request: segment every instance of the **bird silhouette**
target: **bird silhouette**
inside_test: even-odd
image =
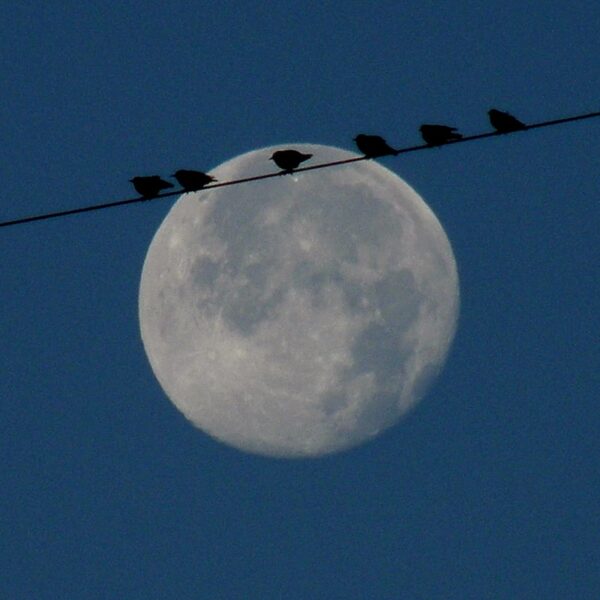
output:
[[[388,145],[384,138],[377,135],[358,134],[355,138],[353,138],[359,150],[368,158],[372,158],[389,155],[397,155],[398,151]]]
[[[291,173],[295,169],[303,162],[309,159],[314,155],[310,154],[305,154],[292,149],[285,150],[279,150],[273,153],[269,160],[273,160],[277,166],[281,168],[284,173]]]
[[[137,192],[145,199],[149,199],[157,197],[160,194],[161,190],[174,187],[171,183],[164,181],[159,175],[154,175],[150,176],[137,176],[129,180],[133,185]]]
[[[421,136],[428,145],[432,146],[441,145],[450,142],[450,141],[462,139],[463,135],[458,132],[457,128],[445,125],[427,124],[423,124],[420,128]]]
[[[492,126],[496,129],[498,133],[508,133],[520,130],[523,130],[527,128],[525,124],[509,113],[494,109],[490,109],[488,112],[489,119]]]
[[[187,192],[200,190],[209,183],[217,181],[215,178],[203,172],[192,170],[179,169],[170,176],[175,178],[181,187]]]

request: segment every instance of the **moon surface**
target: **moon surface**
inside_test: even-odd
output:
[[[139,297],[139,317],[143,343],[154,373],[169,398],[192,423],[216,439],[245,451],[276,457],[314,457],[351,448],[372,438],[396,423],[419,400],[443,365],[456,328],[459,303],[457,270],[451,246],[438,220],[418,194],[395,174],[372,160],[182,195],[164,219],[149,248],[143,268]],[[221,182],[265,173],[276,167],[267,159],[281,146],[258,149],[234,158],[210,172]],[[299,144],[290,147],[315,155],[306,165],[353,158],[356,154],[330,146]]]

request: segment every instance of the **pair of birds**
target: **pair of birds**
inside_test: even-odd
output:
[[[456,128],[440,125],[422,125],[420,129],[422,137],[428,145],[440,145],[452,141],[462,139],[462,134],[460,134]],[[501,111],[497,109],[489,109],[488,114],[490,122],[496,133],[504,134],[526,129],[526,125],[508,112]]]
[[[375,135],[358,134],[354,139],[359,150],[368,158],[374,158],[393,154],[394,155],[398,154],[398,151],[390,147],[382,137]],[[299,167],[299,165],[312,157],[312,154],[304,153],[291,149],[276,151],[270,158],[276,165],[282,169],[281,174],[289,174]]]
[[[359,150],[368,158],[373,158],[390,155],[398,155],[400,151],[388,145],[383,137],[375,135],[370,135],[360,134],[353,138]],[[455,127],[433,124],[423,124],[419,130],[426,144],[430,146],[437,146],[445,144],[452,141],[462,139],[463,135],[459,133]]]
[[[157,175],[151,176],[139,176],[135,177],[130,180],[137,192],[145,199],[151,199],[160,195],[161,191],[167,189],[175,187]],[[214,177],[200,171],[180,169],[170,176],[175,178],[185,192],[198,191],[210,183],[217,181]]]

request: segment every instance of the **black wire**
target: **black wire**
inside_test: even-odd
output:
[[[141,202],[146,202],[183,194],[185,190],[180,190],[162,194],[150,199],[139,197],[55,212],[36,215],[0,222],[0,227],[7,227],[36,221],[62,217],[75,214],[93,211]],[[396,154],[402,154],[456,144],[514,133],[580,120],[592,118],[600,116],[600,112],[594,112],[527,125],[525,128],[513,132],[503,133],[496,131],[473,135],[450,141],[438,146],[433,146],[425,144],[398,149]],[[200,191],[282,176],[282,171],[234,180],[214,183],[203,187]],[[336,166],[370,159],[365,156],[347,159],[294,169],[293,174],[297,173]]]

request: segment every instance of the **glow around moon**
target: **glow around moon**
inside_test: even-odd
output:
[[[455,331],[459,301],[457,271],[450,244],[436,217],[414,190],[389,170],[370,160],[348,165],[182,195],[165,218],[149,248],[141,278],[139,309],[142,339],[152,367],[167,396],[190,421],[213,437],[245,451],[280,457],[310,457],[340,451],[362,443],[391,426],[419,400],[443,363]],[[227,162],[211,172],[220,182],[255,175],[275,168],[268,159],[280,146],[248,152]],[[333,147],[299,144],[291,147],[314,154],[314,163],[347,159],[357,155]]]

